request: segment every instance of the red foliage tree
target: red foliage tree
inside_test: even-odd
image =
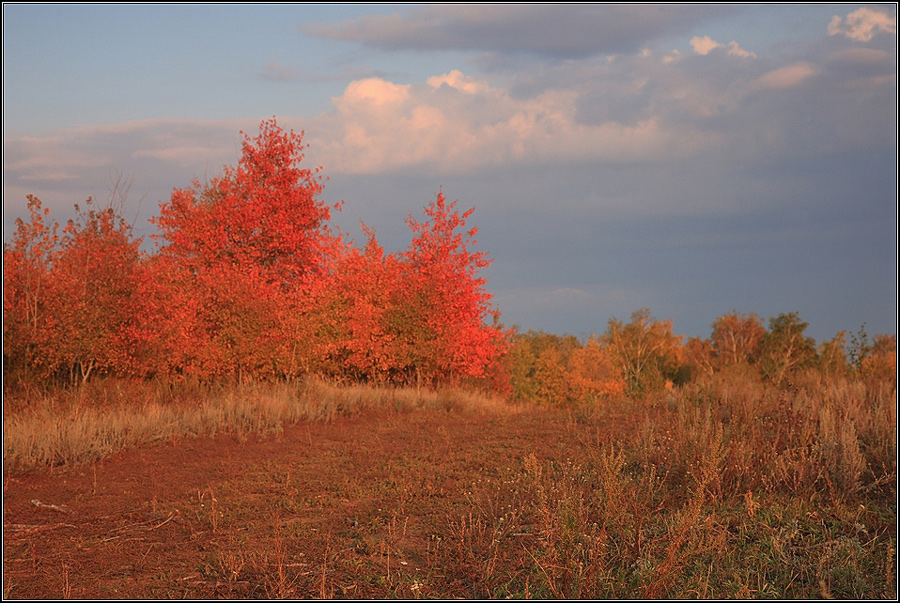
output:
[[[486,324],[488,318],[497,316],[490,303],[491,296],[485,289],[485,279],[477,274],[491,263],[485,252],[472,252],[469,247],[477,244],[474,238],[478,228],[466,229],[466,221],[475,208],[460,214],[455,208],[456,202],[447,203],[442,192],[424,210],[426,221],[420,222],[410,215],[407,222],[414,235],[410,246],[402,255],[399,294],[402,298],[395,300],[389,322],[394,340],[395,356],[402,370],[418,384],[458,383],[467,378],[484,377],[486,367],[503,352],[503,335],[500,329]]]
[[[303,153],[302,134],[282,131],[274,119],[262,122],[259,135],[252,139],[246,134],[238,167],[225,167],[223,175],[202,186],[196,180],[191,188],[175,189],[169,202],[160,204],[160,215],[155,221],[161,233],[159,273],[177,289],[168,299],[180,324],[170,326],[169,330],[181,334],[172,353],[180,358],[184,370],[203,376],[245,373],[261,375],[293,372],[300,363],[295,359],[297,325],[280,319],[303,311],[311,286],[325,275],[329,257],[337,253],[340,243],[328,225],[331,210],[340,206],[328,206],[316,199],[324,187],[317,170],[301,168]]]
[[[54,350],[59,366],[67,369],[72,377],[86,381],[94,371],[119,374],[141,373],[141,344],[150,325],[146,325],[141,290],[143,277],[139,247],[141,240],[132,238],[130,225],[110,207],[99,211],[91,209],[83,211],[76,205],[77,217],[64,228],[61,248],[51,273],[54,284],[54,311],[57,323]]]
[[[381,382],[395,379],[398,373],[393,336],[388,329],[387,319],[392,304],[400,302],[400,265],[396,256],[392,254],[386,254],[378,242],[374,231],[363,224],[363,230],[367,240],[363,251],[353,248],[342,261],[337,277],[336,289],[346,301],[344,327],[345,368],[370,381]]]
[[[52,284],[50,271],[57,253],[59,241],[58,223],[49,221],[49,209],[42,209],[41,201],[30,194],[27,198],[30,217],[29,222],[16,218],[16,230],[10,243],[4,244],[3,284],[4,304],[3,324],[4,338],[4,371],[41,368],[45,372],[51,369],[47,347],[53,340],[53,330],[55,319],[52,313]]]
[[[273,119],[261,122],[259,135],[252,139],[246,134],[237,168],[225,167],[223,175],[202,186],[196,180],[191,188],[175,189],[169,203],[160,203],[160,216],[155,220],[165,242],[162,252],[196,273],[237,265],[257,272],[262,279],[288,289],[300,282],[307,282],[321,273],[324,257],[333,252],[335,243],[328,226],[331,209],[339,206],[328,206],[316,199],[324,187],[318,171],[300,167],[303,157],[302,133],[284,132]]]

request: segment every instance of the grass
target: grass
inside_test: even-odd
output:
[[[380,409],[410,410],[415,409],[475,410],[495,413],[509,408],[500,400],[461,390],[435,391],[364,386],[338,386],[314,379],[298,383],[266,383],[227,387],[205,387],[160,388],[142,382],[100,381],[73,391],[56,391],[22,400],[12,396],[4,399],[4,464],[10,469],[19,471],[37,467],[92,462],[122,450],[162,442],[226,432],[243,435],[279,432],[284,425],[307,421],[329,421],[338,416]]]
[[[4,552],[5,567],[35,569],[7,572],[3,594],[13,597],[98,595],[98,585],[77,573],[86,551],[111,550],[114,559],[128,559],[129,581],[117,581],[113,560],[101,567],[106,596],[156,597],[379,598],[896,598],[896,388],[806,375],[784,390],[755,380],[717,377],[641,401],[622,400],[566,411],[512,408],[499,401],[461,392],[440,393],[335,386],[313,381],[302,385],[250,386],[205,393],[202,405],[189,397],[155,403],[148,394],[138,412],[127,414],[113,398],[100,409],[57,400],[4,416],[4,433],[32,430],[30,436],[5,441],[5,458],[22,468],[55,462],[84,463],[110,449],[224,431],[272,434],[239,449],[241,470],[210,474],[185,466],[186,487],[146,508],[144,519],[73,536],[54,529],[11,539]],[[55,551],[52,591],[39,586],[43,551]],[[287,423],[307,424],[306,432],[286,429]],[[67,420],[50,421],[60,407]]]

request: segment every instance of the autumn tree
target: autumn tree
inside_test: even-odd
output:
[[[309,324],[318,326],[310,336],[318,358],[314,370],[330,377],[379,383],[403,382],[389,316],[396,312],[394,305],[403,301],[400,291],[400,267],[398,258],[393,254],[387,254],[378,242],[375,231],[362,224],[366,241],[363,250],[348,244],[328,277],[312,288],[310,311],[317,316]]]
[[[678,379],[681,360],[681,337],[674,334],[672,330],[672,321],[658,321],[652,317],[649,310],[645,308],[632,313],[631,322],[626,325],[614,318],[610,319],[602,340],[614,359],[627,385],[629,393],[637,395],[661,389],[668,382],[673,382]]]
[[[456,201],[447,203],[442,191],[424,210],[426,220],[421,222],[410,215],[406,222],[414,234],[410,246],[400,257],[399,288],[387,319],[393,341],[396,361],[412,383],[423,384],[459,383],[465,379],[483,377],[486,368],[502,351],[502,331],[486,323],[495,313],[490,301],[492,296],[485,290],[485,279],[478,274],[480,270],[490,265],[486,252],[472,250],[478,228],[466,228],[466,222],[475,208],[462,213],[456,210]]]
[[[570,357],[568,370],[569,378],[575,396],[579,402],[592,403],[624,394],[626,385],[624,378],[617,369],[613,358],[609,350],[603,347],[599,339],[592,336],[584,345],[574,350]]]
[[[223,175],[202,185],[196,180],[191,188],[175,189],[169,202],[160,203],[160,216],[155,219],[165,244],[160,252],[197,273],[233,266],[252,267],[263,280],[287,288],[316,277],[323,269],[323,258],[333,250],[334,242],[328,225],[331,210],[340,207],[326,205],[317,199],[324,187],[319,171],[302,168],[303,152],[302,133],[284,132],[273,119],[261,122],[259,134],[253,138],[243,133],[242,155],[236,168],[225,166]]]
[[[887,377],[896,381],[896,335],[876,334],[871,341],[863,323],[857,333],[851,333],[848,347],[848,362],[853,370],[857,375],[868,379],[874,376]]]
[[[810,366],[816,359],[816,347],[813,339],[803,335],[809,323],[803,322],[797,312],[779,314],[769,320],[769,329],[762,342],[761,349],[761,368],[764,375],[776,383],[780,383],[792,372],[803,367]]]
[[[30,195],[27,198],[30,218],[27,222],[18,217],[15,222],[16,228],[10,243],[4,244],[3,267],[3,292],[4,296],[3,331],[4,376],[13,370],[39,370],[45,372],[50,370],[47,345],[52,344],[55,319],[52,313],[52,284],[50,270],[58,251],[59,239],[58,224],[49,218],[49,209],[43,208],[40,199]]]
[[[716,319],[712,324],[712,330],[711,341],[719,366],[728,366],[743,362],[748,363],[754,362],[758,357],[762,342],[766,334],[766,330],[758,316],[754,313],[742,314],[731,312]]]
[[[714,374],[717,366],[717,359],[713,345],[710,340],[699,337],[690,337],[685,344],[683,348],[683,362],[692,379],[696,376],[700,375],[708,377]]]
[[[833,377],[845,377],[849,372],[849,365],[846,352],[846,333],[840,330],[833,339],[826,341],[818,347],[819,369],[823,374]]]
[[[893,383],[893,387],[896,388],[897,369],[896,360],[897,345],[896,340],[896,335],[878,334],[873,337],[873,342],[868,354],[861,362],[860,374],[865,378],[873,382]]]
[[[239,373],[245,369],[255,374],[291,371],[301,364],[296,357],[298,324],[286,332],[283,319],[304,314],[310,285],[325,274],[328,257],[336,253],[340,243],[329,227],[330,211],[340,206],[328,206],[317,199],[323,187],[319,171],[302,168],[303,152],[302,135],[282,130],[274,119],[262,122],[258,136],[251,138],[246,133],[238,166],[225,168],[222,175],[202,185],[196,180],[191,188],[175,189],[169,201],[160,204],[160,215],[155,221],[160,231],[160,272],[179,292],[170,301],[181,322],[185,349],[179,350],[190,371],[203,375]],[[284,367],[285,357],[292,365]]]
[[[66,368],[73,380],[86,381],[94,371],[117,374],[132,374],[139,371],[140,342],[146,325],[141,323],[145,316],[140,289],[141,272],[140,239],[132,238],[130,225],[111,207],[98,210],[92,208],[92,202],[89,198],[84,211],[76,204],[76,218],[70,220],[64,229],[60,252],[51,272],[55,287],[57,331],[54,351],[61,366]]]
[[[568,367],[572,355],[581,345],[573,335],[559,335],[540,331],[530,330],[524,333],[512,333],[509,349],[509,362],[512,385],[512,398],[517,401],[563,406],[567,405],[574,400],[574,391],[570,386]]]

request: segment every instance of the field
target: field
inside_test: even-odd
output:
[[[792,598],[896,598],[896,393],[855,383],[805,384],[786,391],[748,382],[736,387],[721,382],[678,389],[653,398],[565,410],[520,406],[457,391],[437,393],[335,387],[324,384],[237,388],[144,405],[129,416],[116,396],[84,406],[81,398],[22,409],[4,400],[4,598]]]

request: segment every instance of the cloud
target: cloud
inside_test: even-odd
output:
[[[255,132],[260,120],[231,120],[215,121],[161,119],[122,122],[108,125],[71,128],[40,135],[26,136],[5,135],[3,149],[4,234],[14,216],[24,212],[26,194],[32,194],[44,201],[44,206],[52,209],[56,220],[63,222],[72,209],[72,204],[82,202],[88,196],[104,201],[119,177],[133,181],[130,203],[141,206],[142,216],[126,215],[135,225],[155,211],[156,203],[170,194],[173,187],[189,186],[194,178],[202,179],[220,174],[223,165],[235,163],[240,153],[240,130]]]
[[[416,173],[420,178],[470,178],[514,168],[522,172],[582,165],[611,176],[625,167],[639,171],[658,170],[668,163],[774,161],[797,156],[813,157],[825,153],[895,149],[896,52],[882,49],[855,47],[836,39],[827,47],[832,51],[797,55],[787,60],[755,59],[736,43],[722,44],[706,35],[691,38],[692,53],[650,51],[561,62],[534,61],[530,69],[495,79],[455,69],[409,81],[396,76],[363,72],[331,100],[331,109],[318,115],[278,115],[280,125],[306,131],[307,161],[333,176]],[[242,131],[255,133],[260,117],[223,121],[161,119],[121,122],[105,126],[66,129],[31,137],[6,133],[4,143],[4,190],[7,200],[28,193],[56,195],[68,204],[96,191],[111,169],[136,177],[135,190],[145,185],[155,201],[170,195],[171,188],[220,173],[222,166],[238,161]],[[633,197],[606,194],[603,201],[623,211],[635,205]],[[273,63],[269,71],[289,75],[294,72]],[[491,20],[506,8],[490,6]]]
[[[828,35],[841,35],[858,42],[869,42],[879,33],[883,32],[892,34],[896,34],[896,17],[882,11],[864,7],[862,7],[850,13],[843,20],[840,16],[834,15],[828,26]]]
[[[719,43],[713,40],[708,35],[703,37],[695,37],[690,40],[690,43],[695,53],[702,55],[706,55],[714,49],[720,47]]]
[[[819,68],[809,62],[803,61],[799,61],[789,65],[773,70],[756,79],[750,87],[757,90],[770,89],[785,89],[798,87],[811,77],[819,73]]]
[[[376,77],[352,82],[341,96],[333,99],[334,112],[318,117],[316,126],[309,129],[311,144],[327,169],[347,173],[369,173],[418,166],[441,173],[482,170],[504,165],[549,162],[638,161],[661,156],[676,146],[684,154],[704,144],[703,137],[686,137],[651,116],[626,123],[610,119],[588,124],[578,120],[578,90],[549,89],[527,98],[515,97],[508,88],[493,86],[488,81],[453,71],[428,78],[425,83],[400,85]]]
[[[389,15],[370,15],[330,25],[308,25],[304,32],[314,36],[359,42],[367,46],[388,50],[471,50],[508,54],[525,54],[553,59],[580,58],[607,53],[630,53],[638,51],[650,41],[662,36],[689,30],[698,23],[732,10],[729,6],[712,8],[687,5],[598,5],[594,4],[557,6],[546,4],[480,5],[431,5]]]
[[[696,54],[705,56],[714,50],[720,48],[725,48],[727,52],[728,56],[734,56],[744,58],[756,58],[755,53],[750,52],[740,47],[736,41],[732,41],[725,45],[720,44],[708,36],[701,37],[695,37],[690,40],[690,44]]]

